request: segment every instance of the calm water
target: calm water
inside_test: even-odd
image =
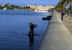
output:
[[[43,35],[44,35],[48,25],[48,21],[44,21],[43,22],[42,17],[45,17],[49,14],[47,13],[34,12],[22,11],[9,11],[11,10],[7,11],[0,10],[0,50],[37,50],[43,37]],[[32,45],[29,41],[29,35],[28,37],[29,29],[29,22],[32,22],[38,25],[39,26],[36,28],[35,28],[34,41]]]

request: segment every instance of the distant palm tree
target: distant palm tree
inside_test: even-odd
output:
[[[65,6],[72,2],[72,0],[65,0],[66,4],[65,2]]]
[[[58,9],[65,9],[65,8],[68,4],[72,2],[72,0],[61,0],[55,8]]]
[[[65,4],[65,0],[61,0],[56,7],[56,9],[63,9],[65,7],[64,2]]]

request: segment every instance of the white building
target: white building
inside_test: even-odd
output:
[[[47,6],[35,5],[28,5],[30,8],[38,10],[49,10],[50,8],[54,8],[54,6]]]

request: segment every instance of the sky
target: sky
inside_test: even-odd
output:
[[[8,3],[21,6],[26,6],[30,4],[35,5],[35,4],[38,5],[43,5],[44,6],[49,5],[53,5],[53,6],[57,5],[57,3],[61,0],[0,0],[0,4],[3,5],[7,3]]]

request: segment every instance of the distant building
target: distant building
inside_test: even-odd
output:
[[[33,9],[42,10],[49,10],[50,8],[54,8],[54,6],[47,6],[35,5],[29,5],[27,6]]]

